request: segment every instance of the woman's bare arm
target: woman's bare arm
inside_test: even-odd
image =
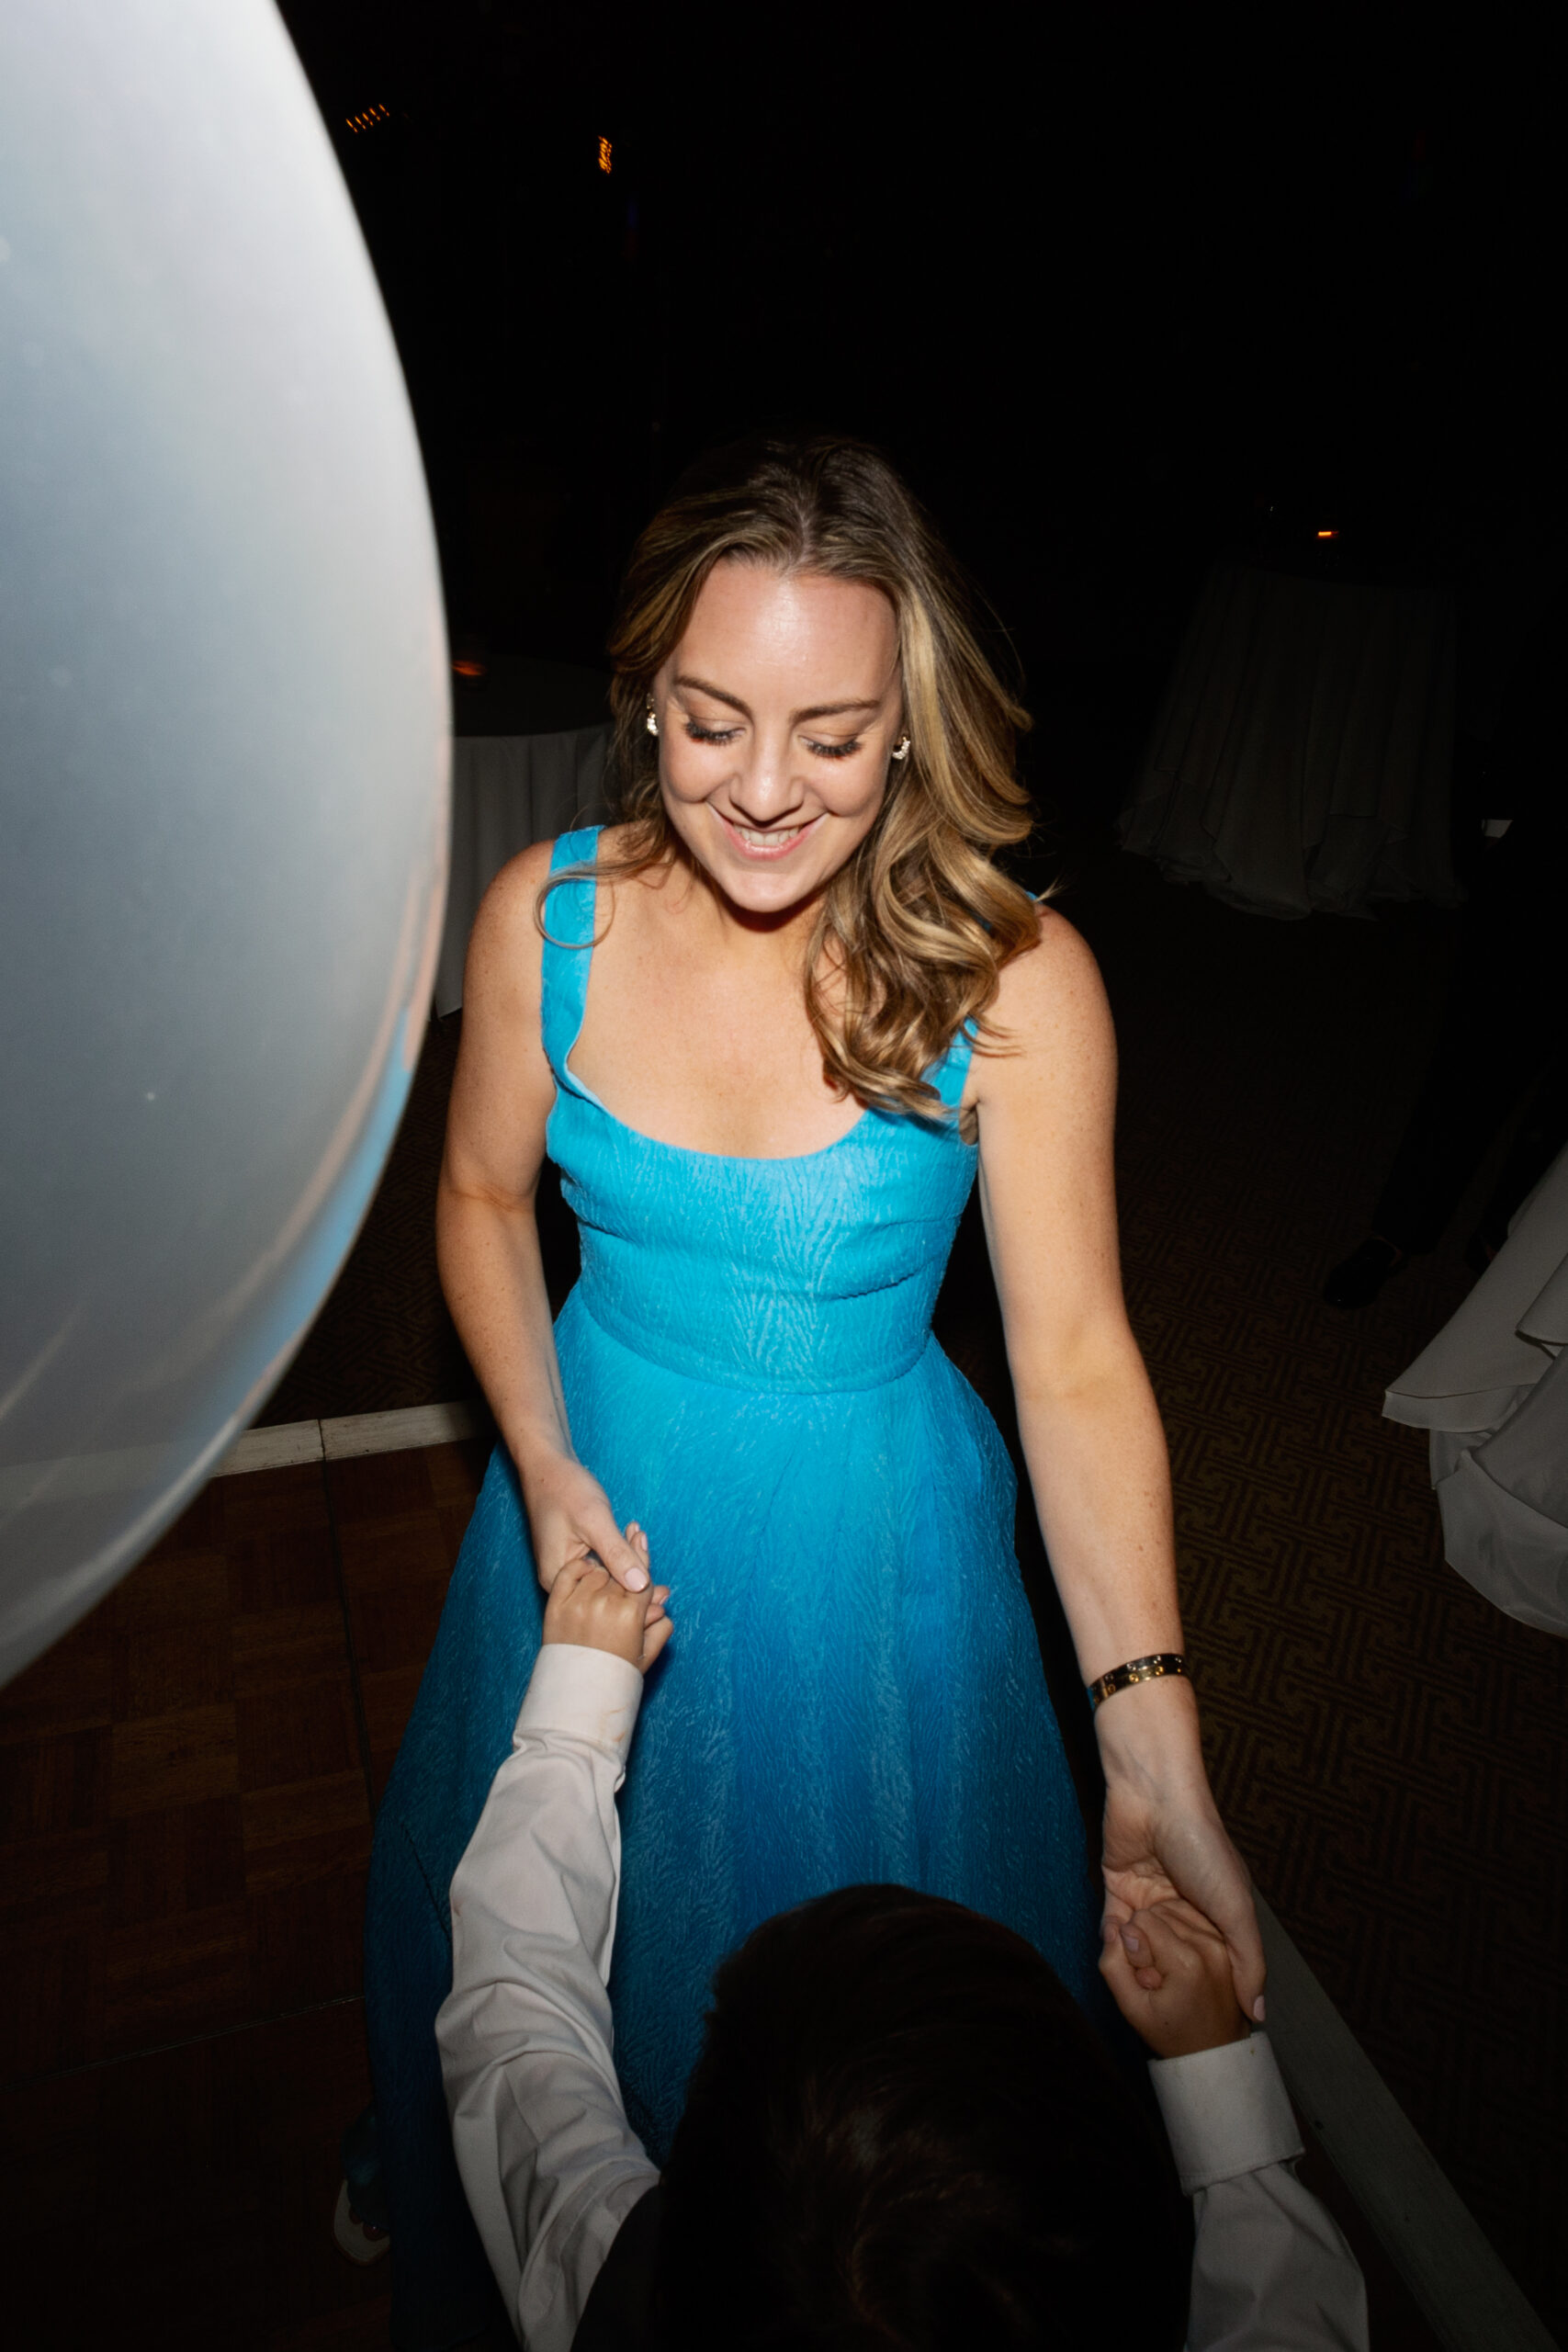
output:
[[[531,849],[506,866],[485,894],[467,956],[461,1043],[450,1103],[437,1205],[437,1258],[448,1306],[509,1449],[520,1469],[538,1448],[570,1450],[534,1210],[555,1089],[540,1035],[541,941],[532,914],[537,891],[548,870],[548,844]]]
[[[1086,1683],[1130,1658],[1181,1649],[1168,1462],[1158,1410],[1123,1307],[1112,1173],[1116,1046],[1094,958],[1069,923],[1045,910],[1038,946],[1006,967],[994,1015],[1013,1050],[976,1061],[983,1208],[1001,1305],[1024,1451],[1042,1527]],[[1217,1921],[1230,1942],[1239,1997],[1250,2015],[1262,1991],[1264,1963],[1244,1870],[1214,1812],[1202,1763],[1192,1685],[1170,1677],[1118,1693],[1095,1716],[1109,1791],[1105,1863],[1109,1917],[1179,1891]]]
[[[487,891],[472,933],[466,968],[462,1038],[451,1101],[437,1204],[437,1254],[443,1286],[453,1317],[519,1474],[529,1515],[540,1579],[547,1588],[566,1559],[592,1552],[629,1589],[641,1589],[648,1577],[596,1481],[575,1459],[558,1362],[535,1213],[555,1084],[542,1045],[540,1020],[542,940],[534,916],[537,892],[548,873],[551,845],[544,842],[511,861]]]

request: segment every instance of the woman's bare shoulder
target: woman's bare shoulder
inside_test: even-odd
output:
[[[521,992],[525,1001],[537,1003],[543,940],[537,917],[540,893],[548,877],[555,843],[547,840],[533,844],[503,865],[486,889],[470,936],[465,980],[465,1001],[479,994]]]
[[[1028,1071],[1075,1066],[1080,1074],[1097,1066],[1111,1071],[1114,1066],[1114,1036],[1103,983],[1092,951],[1072,923],[1050,907],[1040,908],[1038,939],[1004,967],[988,1019],[1006,1039],[1002,1054],[984,1057],[988,1091],[1015,1082]]]
[[[1103,985],[1094,955],[1073,923],[1048,905],[1038,907],[1038,933],[1034,942],[1005,966],[999,978],[994,1014],[999,1024],[1021,1023],[1028,1026],[1099,1013],[1105,1002]]]

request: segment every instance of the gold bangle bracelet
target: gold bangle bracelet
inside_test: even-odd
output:
[[[1190,1678],[1186,1658],[1181,1654],[1158,1654],[1132,1660],[1115,1668],[1086,1686],[1092,1711],[1119,1691],[1134,1685],[1171,1676]]]

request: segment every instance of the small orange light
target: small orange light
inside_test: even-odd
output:
[[[1330,540],[1337,537],[1338,534],[1337,529],[1331,528],[1327,529],[1319,529],[1314,536],[1320,540]]]
[[[482,679],[486,674],[486,666],[483,662],[468,658],[460,658],[453,661],[451,666],[457,675],[468,679]]]
[[[612,142],[608,138],[601,137],[598,141],[598,157],[599,168],[608,175],[612,170]]]

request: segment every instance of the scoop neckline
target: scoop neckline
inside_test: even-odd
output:
[[[563,1054],[558,1074],[551,1065],[558,1102],[563,1078],[568,1091],[575,1092],[619,1129],[645,1148],[674,1153],[682,1158],[733,1167],[793,1167],[825,1159],[858,1136],[873,1116],[874,1106],[866,1105],[846,1133],[830,1143],[807,1153],[782,1155],[745,1155],[719,1153],[674,1144],[649,1136],[620,1118],[570,1068],[570,1058],[577,1046],[586,1012],[587,979],[586,976],[577,1026]],[[962,1149],[977,1152],[977,1143],[966,1143],[957,1129],[963,1104],[944,1105],[942,1109],[952,1114],[952,1129]],[[592,882],[593,915],[596,920],[599,886],[597,876],[581,877]],[[581,829],[593,834],[595,856],[598,838],[604,827]],[[590,977],[594,941],[588,944]],[[935,1127],[944,1123],[935,1118],[924,1123]]]
[[[620,1130],[644,1147],[673,1153],[684,1158],[739,1167],[785,1167],[800,1165],[829,1157],[856,1137],[874,1113],[866,1105],[848,1130],[831,1143],[804,1153],[783,1155],[746,1155],[720,1153],[675,1144],[648,1135],[619,1117],[570,1069],[570,1052],[579,1041],[574,1036],[572,1046],[563,1057],[562,1072],[568,1090],[579,1095]],[[558,1099],[561,1090],[558,1080]]]

